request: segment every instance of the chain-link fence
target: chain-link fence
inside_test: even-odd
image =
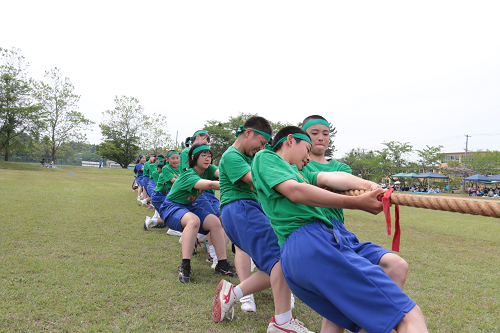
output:
[[[50,165],[52,161],[50,156],[41,157],[23,156],[13,155],[9,155],[9,162],[35,163],[41,164],[45,162],[45,165]],[[83,166],[95,167],[99,167],[100,161],[84,161],[80,158],[72,159],[56,159],[54,162],[55,165]],[[114,162],[103,159],[102,162],[102,167],[113,167]],[[0,155],[0,160],[4,161],[5,159],[3,155]]]

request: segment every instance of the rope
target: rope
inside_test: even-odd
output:
[[[392,193],[390,197],[391,203],[397,205],[428,209],[461,213],[464,214],[478,215],[491,217],[500,218],[500,205],[496,203],[468,200],[453,199],[441,197],[434,197],[414,195],[394,193]],[[344,195],[357,196],[362,194],[366,191],[354,190],[349,190],[351,191],[337,192]]]

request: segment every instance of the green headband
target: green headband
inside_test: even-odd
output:
[[[192,143],[197,135],[202,134],[206,134],[208,137],[208,132],[203,130],[201,130],[196,132],[195,132],[191,138],[190,141]]]
[[[156,157],[156,155],[155,154],[151,154],[151,157]]]
[[[260,134],[263,136],[269,141],[271,140],[271,136],[267,133],[261,131],[253,128],[244,128],[242,127],[244,126],[240,125],[238,130],[236,131],[235,136],[237,137],[242,133],[248,129],[252,129],[251,130]]]
[[[314,125],[319,124],[324,125],[328,127],[328,129],[330,129],[330,125],[329,124],[326,120],[322,119],[313,119],[303,124],[302,129],[305,130],[310,127]]]
[[[159,156],[157,157],[156,158],[162,161],[165,161],[167,159],[164,157]]]
[[[210,152],[210,147],[206,145],[203,145],[198,147],[193,150],[192,155],[193,156],[197,153],[204,150],[209,150]]]
[[[165,164],[165,160],[159,160],[161,161],[157,162],[157,166],[164,166]]]
[[[179,155],[178,152],[174,151],[170,153],[167,155],[167,158],[171,156],[176,154]]]
[[[275,144],[271,146],[269,144],[264,147],[269,150],[275,151],[276,147],[280,144],[287,140],[288,135],[287,135],[282,138]],[[292,136],[297,139],[305,140],[306,141],[310,144],[312,144],[310,139],[307,135],[300,133],[293,133]]]

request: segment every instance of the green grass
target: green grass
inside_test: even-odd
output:
[[[131,192],[132,170],[74,167],[69,166],[62,169],[44,169],[35,164],[0,163],[0,300],[0,332],[265,332],[273,310],[272,295],[269,290],[256,295],[257,313],[243,314],[238,306],[235,310],[235,320],[214,324],[211,318],[211,307],[215,288],[219,280],[205,261],[205,252],[193,257],[194,283],[185,285],[176,282],[177,268],[181,259],[178,237],[167,236],[164,229],[142,230],[145,215],[153,213],[136,205],[136,192]],[[411,265],[405,290],[422,307],[430,332],[500,332],[500,219],[401,207],[402,233],[401,256]],[[356,211],[346,211],[346,226],[364,241],[371,241],[390,249],[392,237],[386,235],[383,215],[375,216]],[[312,330],[319,332],[322,319],[303,303],[297,300],[294,314]]]

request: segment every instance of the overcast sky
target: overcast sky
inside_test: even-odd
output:
[[[91,143],[100,143],[101,137],[98,126],[104,110],[112,109],[114,96],[135,96],[148,114],[159,113],[167,115],[169,132],[181,141],[212,119],[224,121],[239,112],[256,113],[273,121],[287,121],[295,125],[311,114],[321,114],[337,127],[335,158],[339,158],[352,148],[381,149],[381,142],[398,141],[411,143],[415,149],[443,145],[445,153],[463,151],[467,134],[469,150],[500,150],[500,1],[420,1],[416,2],[390,1],[196,1],[3,1],[0,36],[0,48],[18,47],[31,65],[29,71],[33,78],[41,80],[46,70],[56,67],[74,84],[76,93],[80,95],[79,110],[96,123],[94,130],[86,135]]]

